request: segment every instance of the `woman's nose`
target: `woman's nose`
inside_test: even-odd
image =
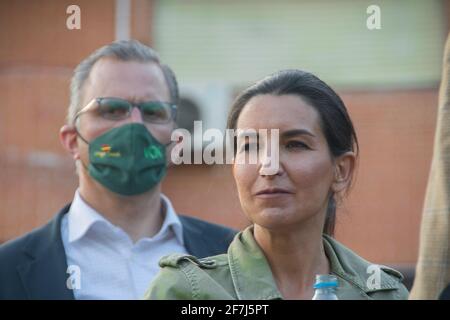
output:
[[[260,157],[262,158],[260,163],[259,174],[262,176],[270,176],[281,175],[282,171],[282,169],[280,165],[279,157],[275,155],[267,155]]]

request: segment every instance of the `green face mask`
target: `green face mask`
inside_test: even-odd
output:
[[[91,176],[108,189],[116,193],[127,196],[140,194],[149,190],[156,186],[166,174],[166,145],[162,144],[154,138],[144,125],[135,123],[130,123],[110,130],[99,136],[89,143],[81,137],[89,146],[89,156],[90,162],[88,167],[88,171]]]

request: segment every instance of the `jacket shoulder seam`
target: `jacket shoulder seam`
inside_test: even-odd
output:
[[[199,298],[200,289],[196,280],[195,272],[193,272],[193,268],[194,269],[196,265],[191,261],[187,259],[183,261],[183,262],[179,264],[179,268],[182,273],[190,286],[192,299],[196,300],[200,299]]]

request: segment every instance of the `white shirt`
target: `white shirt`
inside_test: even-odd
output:
[[[182,232],[182,225],[169,199],[162,194],[162,200],[165,204],[166,212],[162,227],[156,235],[150,238],[143,238],[134,244],[129,236],[120,228],[112,224],[85,202],[77,191],[69,211],[62,219],[61,232],[67,259],[69,278],[68,282],[72,286],[75,299],[141,299],[159,270],[158,262],[162,256],[172,253],[186,253]]]

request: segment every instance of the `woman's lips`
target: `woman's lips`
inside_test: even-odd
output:
[[[254,194],[256,196],[254,197],[263,198],[273,198],[286,196],[294,194],[291,191],[283,188],[267,188],[259,191]]]

